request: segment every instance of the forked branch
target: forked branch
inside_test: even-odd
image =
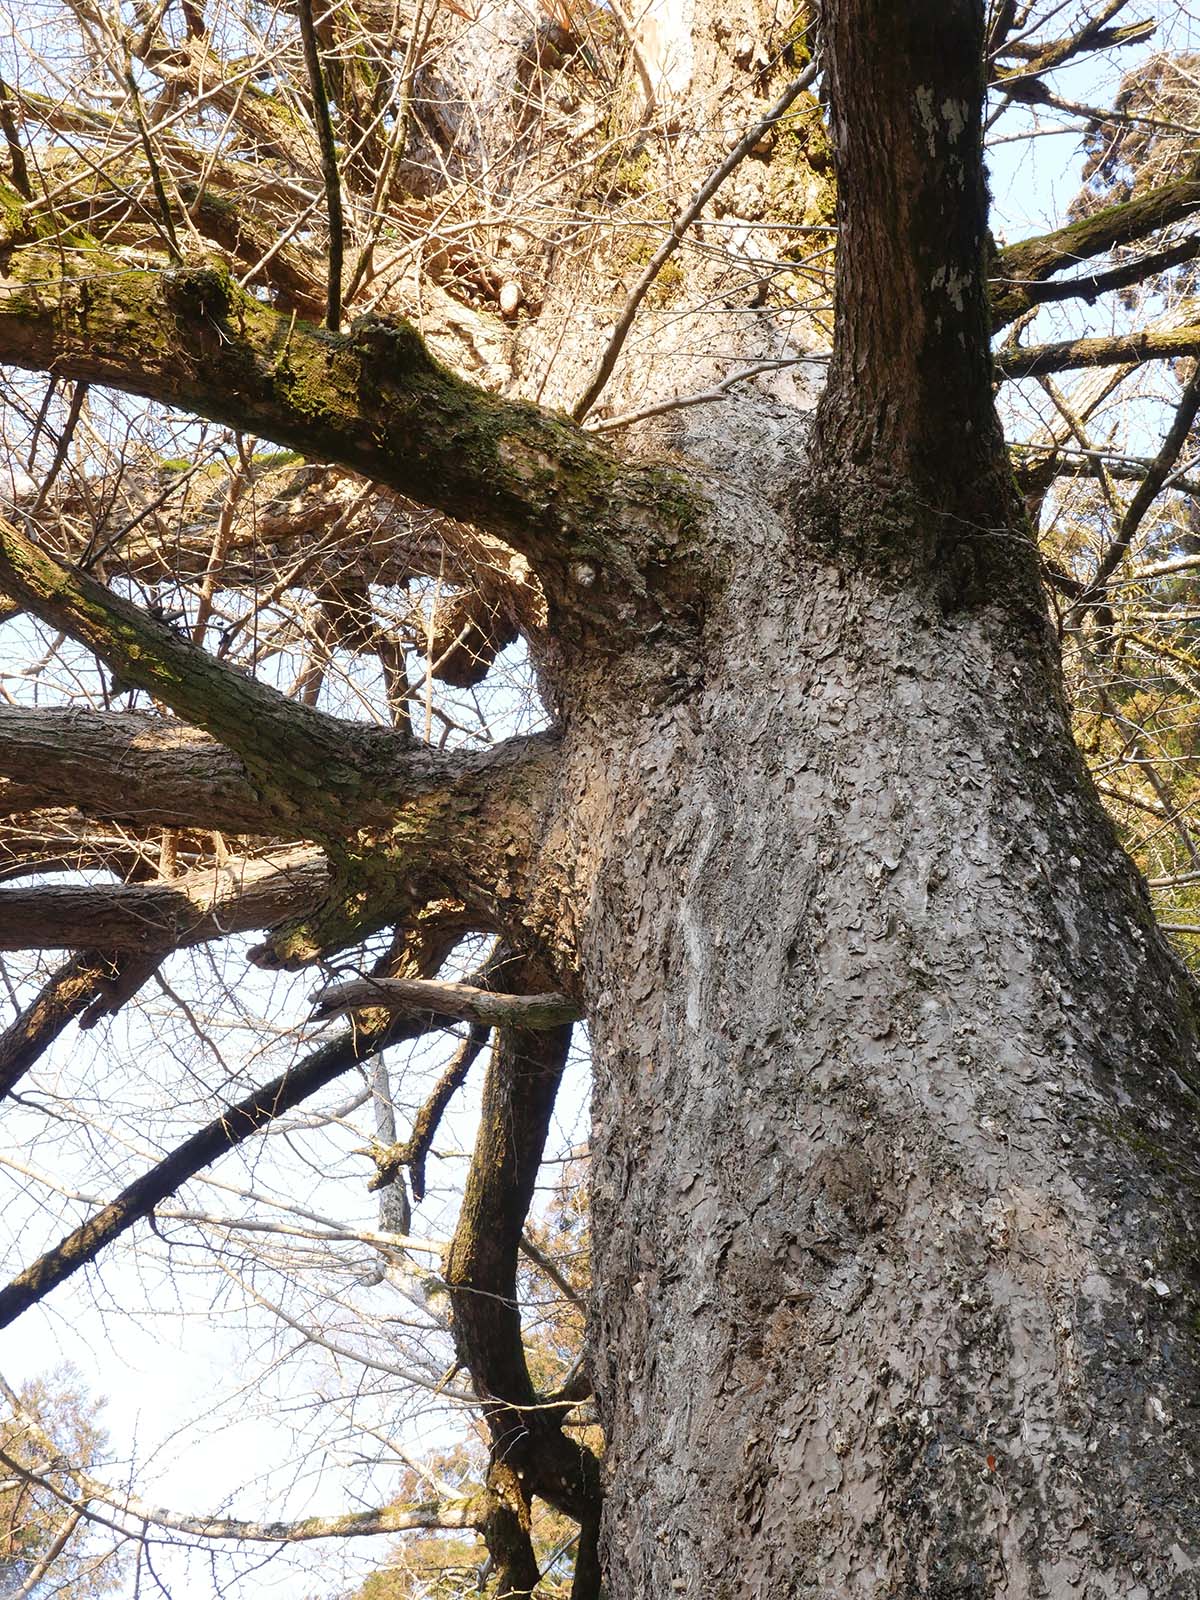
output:
[[[363,1007],[377,1006],[390,1011],[477,1023],[490,1027],[519,1027],[534,1030],[557,1027],[579,1020],[581,1014],[578,1003],[561,994],[502,994],[464,984],[421,980],[355,978],[324,986],[313,993],[314,1017],[328,1017]]]
[[[356,470],[415,501],[499,534],[534,563],[544,579],[556,578],[557,602],[597,611],[605,590],[598,584],[583,595],[569,574],[579,560],[598,564],[637,592],[642,566],[671,555],[703,512],[703,502],[685,477],[671,469],[626,464],[569,421],[531,405],[502,400],[455,377],[431,356],[414,330],[405,324],[366,318],[341,335],[280,315],[237,287],[224,270],[208,265],[157,271],[137,269],[86,241],[66,251],[33,241],[8,250],[7,275],[0,283],[0,362],[104,384],[176,407]]]
[[[0,1329],[9,1325],[22,1313],[87,1264],[197,1174],[362,1061],[396,1043],[421,1036],[426,1024],[410,1019],[388,1018],[356,1027],[315,1050],[271,1082],[226,1109],[156,1165],[128,1186],[117,1198],[60,1241],[0,1291]]]

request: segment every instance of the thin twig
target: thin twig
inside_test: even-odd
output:
[[[1172,423],[1157,457],[1136,491],[1126,511],[1116,535],[1098,566],[1095,576],[1076,602],[1068,616],[1068,623],[1073,620],[1104,591],[1108,581],[1128,549],[1149,507],[1167,482],[1173,467],[1200,409],[1200,359],[1194,365]]]
[[[172,261],[179,266],[183,260],[161,170],[151,141],[131,60],[127,57],[124,76],[136,122],[139,138],[148,166],[153,190],[160,215],[161,227]]]
[[[679,246],[685,234],[726,179],[784,115],[793,103],[815,80],[818,68],[814,62],[797,78],[790,83],[772,107],[742,138],[713,172],[675,223],[632,290],[596,371],[572,411],[573,420],[580,422],[590,411],[609,379],[641,303],[666,262]]]
[[[774,372],[811,360],[826,359],[819,354],[814,356],[802,356],[766,360],[730,374],[708,389],[688,395],[671,397],[640,410],[601,420],[590,424],[589,431],[604,432],[676,410],[724,400],[735,385],[766,372]]]
[[[329,252],[326,326],[332,331],[338,331],[341,319],[341,287],[344,241],[344,229],[341,192],[334,135],[313,17],[311,0],[298,0],[298,11],[306,65],[313,104],[313,114],[319,141],[329,229]]]

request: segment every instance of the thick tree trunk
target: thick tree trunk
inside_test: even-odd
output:
[[[609,1440],[606,1550],[611,1600],[795,1596],[1176,1596],[1200,1593],[1200,1497],[1197,1492],[1196,1021],[1192,986],[1155,931],[1144,892],[1100,811],[1073,747],[1045,635],[1023,636],[1005,608],[944,611],[935,580],[887,581],[867,565],[798,555],[790,521],[740,517],[738,574],[710,619],[696,665],[699,689],[679,704],[607,706],[607,758],[577,734],[579,770],[604,770],[579,807],[596,883],[583,936],[596,1053],[594,1207],[597,1301],[591,1347]]]

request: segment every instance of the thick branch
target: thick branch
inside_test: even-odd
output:
[[[1200,210],[1200,179],[1190,176],[1157,187],[1120,204],[1107,207],[1062,228],[1006,246],[994,261],[992,274],[994,326],[1003,326],[1040,299],[1030,288],[1061,270],[1142,239]]]
[[[1119,291],[1147,281],[1156,275],[1170,270],[1200,255],[1200,233],[1157,251],[1149,253],[1104,271],[1010,288],[1003,297],[1004,312],[994,321],[997,330],[1020,313],[1036,305],[1077,298],[1091,302],[1101,295]],[[993,307],[999,303],[994,297]]]
[[[44,708],[0,705],[0,775],[21,781],[23,793],[35,792],[40,805],[72,805],[87,814],[140,826],[157,825],[214,829],[237,834],[272,833],[278,823],[261,804],[240,760],[208,737],[184,724],[136,712],[112,713],[64,707]]]
[[[0,362],[111,385],[292,447],[314,458],[339,462],[419,502],[499,533],[537,564],[560,572],[580,558],[620,569],[636,582],[635,564],[622,561],[633,540],[639,555],[671,553],[701,512],[693,489],[673,470],[625,465],[594,438],[564,420],[530,405],[501,400],[460,380],[434,360],[408,325],[365,318],[343,336],[279,315],[239,289],[220,267],[190,267],[162,272],[138,270],[90,245],[70,249],[68,277],[58,247],[33,244],[11,250],[0,290]]]
[[[443,1269],[453,1308],[456,1346],[484,1404],[494,1457],[520,1472],[525,1488],[588,1525],[599,1511],[600,1487],[598,1466],[592,1454],[562,1432],[558,1411],[538,1400],[525,1363],[516,1285],[517,1258],[570,1038],[569,1025],[548,1031],[504,1030],[499,1035],[485,1082],[478,1134],[466,1185],[459,1223]]]
[[[0,950],[101,948],[109,952],[163,952],[277,924],[303,906],[318,906],[330,891],[330,873],[323,854],[306,847],[264,859],[233,858],[210,869],[196,870],[169,881],[107,885],[44,885],[29,888],[0,887]]]
[[[1083,338],[1002,351],[997,354],[995,365],[1000,376],[1010,379],[1041,376],[1061,371],[1090,367],[1121,365],[1155,359],[1175,359],[1179,357],[1200,355],[1200,325],[1190,325],[1174,329],[1139,331],[1117,336]]]
[[[93,649],[123,681],[147,689],[189,722],[206,730],[241,758],[256,787],[281,821],[300,824],[324,817],[328,823],[362,807],[364,791],[370,793],[388,767],[394,780],[409,771],[413,788],[427,787],[446,764],[425,751],[406,749],[402,736],[347,722],[300,703],[224,663],[89,576],[65,566],[0,517],[0,589],[43,619]]]
[[[1081,55],[1137,42],[1153,33],[1156,25],[1153,20],[1144,20],[1123,26],[1109,27],[1108,23],[1128,4],[1130,0],[1110,0],[1095,14],[1089,15],[1075,33],[1055,40],[1035,43],[1014,43],[1001,50],[1001,54],[1024,56],[1027,63],[1020,68],[997,71],[995,82],[1014,99],[1023,98],[1022,85],[1071,61]]]
[[[364,1007],[377,1007],[401,1013],[426,1015],[433,1018],[469,1021],[491,1027],[518,1027],[535,1030],[554,1028],[579,1020],[581,1013],[577,1003],[558,993],[524,995],[495,993],[465,984],[417,980],[358,978],[324,986],[313,993],[314,1016],[327,1017]]]
[[[823,488],[807,534],[846,559],[868,560],[926,588],[946,610],[1000,599],[1021,621],[1039,627],[1043,606],[1024,511],[1014,488],[995,411],[986,277],[987,195],[982,156],[983,9],[977,0],[847,0],[823,9],[823,42],[836,168],[839,237],[836,263],[834,344],[815,428],[817,478]]]
[[[460,906],[462,926],[527,936],[534,916],[536,877],[541,868],[538,848],[547,794],[556,779],[558,743],[550,734],[512,738],[492,748],[446,757],[456,770],[442,787],[396,808],[382,825],[365,828],[343,848],[333,843],[328,850],[336,886],[315,912],[304,913],[275,930],[269,943],[251,954],[262,965],[296,968],[360,942],[369,934],[404,921],[414,905],[448,901]],[[543,930],[556,937],[553,924]]]
[[[923,479],[946,509],[969,514],[973,482],[993,483],[1002,448],[992,406],[985,262],[987,200],[981,155],[982,9],[974,0],[913,0],[899,8],[883,0],[849,0],[824,11],[824,44],[837,170],[839,244],[836,269],[834,350],[817,424],[827,463],[855,463],[906,483]],[[950,437],[958,441],[956,471],[950,471],[945,446]],[[960,483],[967,501],[957,504]]]

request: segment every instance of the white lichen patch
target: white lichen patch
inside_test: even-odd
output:
[[[932,89],[920,85],[915,91],[915,98],[918,114],[926,134],[930,157],[936,156],[939,125]]]
[[[961,272],[956,268],[944,264],[938,267],[930,281],[931,291],[943,290],[958,312],[964,309],[964,293],[970,284],[970,274]]]
[[[936,106],[933,92],[930,88],[922,86],[915,90],[914,96],[920,121],[925,132],[930,158],[936,158],[943,135],[943,129],[951,144],[956,142],[967,129],[970,113],[969,105],[964,101],[948,97]]]
[[[957,140],[967,127],[970,109],[965,101],[948,98],[942,102],[941,113],[952,142]]]

